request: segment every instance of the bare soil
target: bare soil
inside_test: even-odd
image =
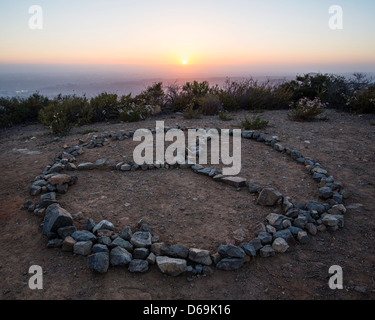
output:
[[[59,142],[53,142],[53,136],[41,125],[20,126],[0,132],[0,168],[1,172],[0,197],[0,299],[246,299],[375,299],[375,224],[373,215],[375,192],[375,137],[374,116],[359,116],[328,110],[327,115],[329,120],[304,123],[288,121],[286,111],[267,111],[261,115],[271,123],[262,133],[278,136],[282,144],[297,148],[306,156],[315,159],[353,194],[346,204],[363,204],[357,209],[347,210],[344,229],[334,233],[324,232],[312,237],[308,245],[294,245],[287,253],[271,258],[255,258],[238,271],[228,272],[215,270],[212,276],[195,278],[191,283],[183,276],[175,278],[163,276],[155,265],[145,274],[131,274],[124,268],[110,268],[106,275],[96,275],[88,269],[86,258],[46,247],[46,240],[41,233],[41,218],[22,209],[24,201],[31,198],[28,189],[34,179],[65,145],[75,146],[80,139],[89,141],[91,136],[143,128],[155,128],[155,120],[164,120],[166,126],[240,128],[245,112],[237,113],[232,121],[222,122],[216,117],[204,117],[198,120],[185,120],[179,115],[154,117],[143,122],[113,124],[103,123],[77,128]],[[256,206],[254,197],[244,187],[241,191],[188,170],[160,170],[142,172],[92,171],[76,172],[78,183],[70,188],[67,194],[58,196],[60,204],[72,214],[82,212],[82,219],[74,222],[77,227],[84,229],[88,216],[98,222],[103,219],[113,222],[119,233],[126,225],[135,226],[141,218],[151,225],[161,241],[216,251],[220,243],[236,243],[235,231],[240,228],[245,229],[247,241],[253,238],[253,227],[275,209]],[[263,144],[242,139],[242,169],[240,176],[264,186],[270,186],[300,202],[318,198],[318,186],[304,168],[288,157]],[[114,162],[130,161],[137,142],[128,140],[112,142],[103,148],[88,149],[77,159],[79,163],[107,157]],[[28,270],[31,265],[41,265],[44,271],[43,290],[30,290],[28,286]],[[344,290],[332,290],[328,288],[329,267],[340,264],[344,271]],[[84,130],[95,129],[97,133],[81,134]]]

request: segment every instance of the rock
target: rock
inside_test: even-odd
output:
[[[161,254],[161,248],[166,245],[163,243],[153,243],[151,246],[150,251],[156,255],[156,256],[160,256]]]
[[[323,187],[319,189],[319,197],[322,199],[326,200],[330,198],[332,198],[333,194],[333,192],[331,188],[327,187]]]
[[[259,193],[261,191],[261,187],[257,184],[253,182],[250,182],[249,185],[249,192],[252,194]]]
[[[299,213],[299,210],[301,210],[297,208],[293,208],[289,210],[288,210],[285,215],[286,215],[286,217],[294,219],[294,218],[298,217]]]
[[[272,235],[267,232],[261,232],[258,236],[258,237],[261,241],[262,245],[270,244],[272,241],[272,237],[273,239]]]
[[[47,243],[46,247],[49,248],[58,248],[62,247],[63,241],[64,240],[56,238],[51,240]]]
[[[319,182],[323,179],[327,178],[326,175],[318,173],[314,173],[313,175],[313,179],[318,182]]]
[[[334,215],[342,215],[346,213],[347,211],[344,205],[342,204],[337,204],[339,205],[334,205],[329,211],[328,209],[328,213]]]
[[[90,254],[91,252],[92,247],[93,243],[90,241],[79,241],[75,243],[73,247],[73,252],[76,254],[85,256]]]
[[[58,203],[57,202],[56,197],[56,193],[54,192],[50,192],[45,194],[40,197],[40,201],[37,207],[38,208],[48,208],[50,205]]]
[[[289,245],[291,245],[295,243],[295,239],[294,239],[293,235],[289,229],[285,229],[285,230],[278,231],[274,234],[273,238],[275,239],[279,238],[283,238]]]
[[[133,251],[133,246],[129,241],[122,239],[124,238],[118,237],[116,239],[112,241],[111,245],[114,247],[114,246],[118,246],[123,248],[130,252]]]
[[[260,232],[264,232],[268,231],[266,229],[266,227],[264,223],[258,223],[254,230],[254,231],[257,236]]]
[[[64,194],[67,193],[69,187],[68,184],[58,184],[56,187],[56,191],[60,194]]]
[[[42,191],[42,187],[37,185],[32,185],[29,190],[29,192],[31,196],[35,196],[41,193]]]
[[[90,232],[86,230],[81,230],[83,231],[77,231],[72,234],[73,239],[79,242],[82,241],[89,241],[96,242],[97,239],[95,235]]]
[[[156,263],[161,272],[170,276],[177,276],[183,273],[187,270],[187,264],[186,260],[177,258],[171,258],[164,256],[157,256],[156,259]]]
[[[109,250],[107,246],[102,244],[95,244],[92,248],[92,252],[97,253],[102,253],[100,252],[107,253],[109,254]]]
[[[312,235],[316,235],[317,233],[317,227],[312,223],[307,223],[305,227],[305,228],[308,232],[308,233]]]
[[[105,159],[100,159],[96,160],[95,165],[95,167],[99,169],[103,169],[109,166],[109,159],[107,158],[103,158]]]
[[[290,198],[288,197],[284,197],[282,202],[282,206],[284,213],[286,213],[290,210],[294,208],[293,204],[290,202]]]
[[[221,181],[232,186],[236,188],[243,187],[247,186],[246,185],[246,180],[245,178],[237,177],[224,177],[226,178],[222,178]]]
[[[227,244],[229,245],[220,245],[218,252],[222,257],[227,258],[244,258],[246,254],[243,249],[232,244]]]
[[[110,237],[106,236],[102,237],[98,237],[98,243],[109,247],[110,246],[114,247],[116,246],[112,246],[112,241]]]
[[[256,256],[256,252],[255,248],[252,244],[248,243],[243,243],[242,242],[241,247],[246,254],[247,255],[251,257],[255,257]]]
[[[278,229],[285,229],[291,226],[292,224],[290,220],[285,219],[284,221],[283,219],[282,226]],[[267,231],[270,232],[268,233],[274,234],[274,232]]]
[[[130,241],[133,234],[130,227],[128,225],[121,233],[121,238],[123,238],[125,240]]]
[[[258,238],[254,238],[256,239],[252,239],[249,243],[251,245],[255,248],[256,251],[259,251],[263,246],[260,239]]]
[[[214,264],[216,265],[222,258],[222,256],[218,253],[214,253],[216,254],[211,255],[211,258]]]
[[[295,149],[292,149],[290,154],[292,158],[292,159],[297,160],[297,159],[302,157],[301,153]]]
[[[163,246],[160,251],[160,255],[164,256],[168,256],[170,257],[186,259],[188,257],[189,253],[189,249],[181,245],[174,245],[170,246]]]
[[[262,190],[257,200],[257,204],[259,204],[265,206],[274,206],[282,197],[281,193],[277,191],[276,191],[272,188],[266,188]]]
[[[321,232],[325,232],[327,228],[324,224],[322,224],[317,227],[317,231]]]
[[[101,220],[93,229],[93,233],[95,234],[100,230],[106,230],[113,231],[114,229],[114,225],[110,222],[106,220]]]
[[[293,225],[298,228],[304,229],[306,224],[308,223],[308,221],[306,217],[302,215],[300,215],[294,220]]]
[[[132,260],[132,256],[126,249],[119,247],[115,247],[117,248],[112,249],[110,253],[110,261],[111,265],[116,266],[124,266],[128,264]]]
[[[330,214],[326,214],[323,218],[322,221],[325,226],[330,227],[337,227],[339,222],[339,220],[334,216]]]
[[[152,243],[156,243],[160,241],[160,237],[158,236],[152,236],[152,240],[151,238],[152,242]]]
[[[35,208],[35,203],[31,200],[27,200],[24,204],[24,208],[28,210],[29,212],[33,212]]]
[[[307,232],[303,231],[302,231],[298,233],[297,237],[298,241],[302,244],[307,244],[309,242],[309,238],[307,234]]]
[[[272,246],[273,250],[277,253],[282,253],[286,252],[289,247],[289,246],[285,240],[286,239],[280,238],[276,238],[273,242]]]
[[[274,213],[270,213],[266,218],[266,219],[270,225],[275,227],[280,228],[284,219],[285,219],[285,216]]]
[[[152,244],[152,237],[151,233],[147,232],[137,231],[139,232],[134,233],[130,241],[134,246],[135,247],[140,248],[144,247],[147,248],[151,246]]]
[[[68,183],[71,181],[72,177],[69,175],[63,174],[60,174],[52,176],[50,181],[53,186],[55,186],[59,184],[63,184]]]
[[[189,251],[189,260],[203,265],[207,265],[208,266],[212,264],[212,260],[210,254],[211,253],[207,250],[203,250],[194,248],[191,248]]]
[[[91,255],[88,258],[88,267],[92,270],[99,273],[103,273],[102,274],[107,272],[109,267],[109,254],[105,252],[98,252]]]
[[[150,251],[148,249],[144,248],[135,248],[133,252],[133,259],[144,260],[149,256]]]
[[[148,263],[152,265],[155,264],[156,260],[156,258],[155,254],[151,252],[147,258],[146,257],[146,261],[148,261]]]
[[[242,258],[224,258],[217,263],[216,267],[221,270],[230,271],[240,269],[244,264],[244,259]]]
[[[147,260],[133,259],[129,264],[128,271],[132,273],[142,273],[147,272],[149,268],[149,264]]]
[[[267,245],[265,246],[261,249],[260,250],[260,256],[264,258],[274,256],[275,254],[275,252],[271,245]]]
[[[70,236],[68,236],[63,240],[62,247],[62,251],[67,252],[73,252],[74,248],[74,244],[77,242]]]
[[[60,238],[64,239],[69,236],[70,236],[75,232],[77,231],[75,226],[66,226],[68,227],[59,228],[57,231],[58,234]]]
[[[58,229],[64,227],[73,225],[73,220],[69,212],[62,208],[57,204],[52,204],[47,208],[43,224],[43,234],[46,235],[51,232],[55,232],[56,233]]]
[[[309,211],[316,211],[320,214],[324,213],[326,210],[325,206],[315,201],[309,201],[306,206]]]
[[[87,221],[87,230],[91,232],[92,232],[93,228],[95,227],[95,223],[93,219],[91,218],[90,217]]]
[[[93,163],[89,162],[87,163],[83,163],[78,165],[77,169],[80,170],[90,170],[94,169],[95,165]]]

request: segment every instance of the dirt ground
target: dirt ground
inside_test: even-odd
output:
[[[114,124],[104,123],[77,128],[59,142],[54,142],[47,129],[40,125],[19,126],[0,132],[0,227],[0,299],[206,299],[210,300],[225,299],[263,299],[375,299],[375,223],[373,213],[375,209],[375,135],[374,116],[360,116],[328,110],[328,121],[305,123],[288,121],[286,111],[266,111],[261,116],[271,122],[262,133],[278,136],[282,144],[298,149],[306,156],[315,159],[353,194],[346,204],[362,204],[346,212],[344,229],[334,233],[324,232],[312,237],[309,244],[292,246],[287,253],[270,258],[255,258],[239,270],[231,272],[215,270],[213,276],[196,278],[190,283],[184,275],[175,278],[163,276],[155,265],[146,274],[131,274],[124,268],[110,268],[106,275],[98,275],[87,269],[87,258],[46,248],[46,240],[41,233],[41,218],[22,209],[24,201],[32,198],[27,191],[33,180],[66,144],[74,147],[80,139],[88,141],[92,134],[82,134],[83,130],[96,129],[96,136],[106,132],[117,133],[121,130],[127,131],[139,128],[155,128],[155,120],[165,120],[166,126],[239,128],[246,112],[237,113],[232,121],[222,122],[216,117],[204,117],[198,120],[184,120],[181,115],[157,116],[142,122]],[[149,223],[162,241],[211,250],[213,254],[221,243],[234,243],[234,231],[241,228],[247,232],[246,239],[253,237],[252,228],[274,210],[255,205],[254,198],[245,188],[240,191],[204,176],[195,174],[190,170],[169,170],[163,169],[144,172],[90,171],[76,172],[78,183],[70,188],[67,194],[58,196],[60,204],[72,214],[82,212],[83,219],[74,223],[83,229],[87,216],[98,222],[103,219],[111,220],[119,233],[126,225],[135,226],[141,218]],[[318,186],[304,168],[282,154],[263,144],[242,139],[242,170],[240,176],[264,186],[273,186],[282,193],[302,202],[312,199],[318,200]],[[112,142],[103,148],[86,149],[84,154],[78,157],[78,163],[95,160],[106,157],[115,162],[132,160],[133,150],[137,143],[129,140]],[[328,286],[328,269],[333,265],[342,266],[344,274],[344,289],[333,291]],[[28,286],[30,265],[40,265],[43,269],[43,290],[31,290]]]

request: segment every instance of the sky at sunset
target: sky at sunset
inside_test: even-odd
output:
[[[0,65],[26,64],[81,65],[126,65],[147,67],[175,71],[202,69],[222,70],[223,73],[237,70],[271,71],[343,71],[375,71],[375,0],[350,1],[302,0],[201,0],[197,1],[161,0],[56,0],[18,1],[0,0]],[[329,8],[333,5],[340,5],[343,10],[343,30],[333,30],[329,29]],[[28,11],[30,6],[37,4],[43,9],[43,30],[29,29],[28,22],[32,15]]]

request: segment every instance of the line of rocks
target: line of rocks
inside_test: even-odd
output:
[[[149,270],[150,265],[156,264],[162,273],[172,276],[186,274],[188,278],[198,275],[209,275],[213,273],[211,266],[215,265],[220,270],[236,270],[256,256],[267,258],[287,251],[290,246],[296,243],[305,244],[309,243],[309,235],[316,235],[318,231],[334,231],[344,227],[344,217],[346,210],[343,201],[350,196],[340,182],[334,180],[320,164],[313,160],[305,157],[297,150],[280,144],[277,136],[267,137],[256,131],[244,131],[241,136],[245,139],[252,139],[270,146],[277,151],[288,155],[298,163],[305,166],[319,186],[319,197],[327,202],[323,203],[312,200],[304,204],[299,203],[271,188],[263,188],[257,184],[240,177],[224,177],[219,170],[187,163],[179,164],[158,163],[139,165],[129,162],[112,163],[108,158],[98,160],[94,163],[88,162],[75,165],[76,158],[84,152],[84,147],[91,148],[107,145],[109,139],[122,141],[133,136],[134,132],[121,132],[116,135],[106,134],[102,137],[94,137],[90,143],[66,149],[62,152],[58,153],[53,163],[45,168],[41,175],[36,177],[30,189],[30,195],[35,196],[41,194],[39,203],[35,204],[32,200],[25,201],[24,207],[31,212],[44,216],[42,233],[48,238],[47,248],[60,248],[66,252],[87,256],[89,268],[100,273],[108,272],[109,266],[127,266],[129,272],[145,272]],[[248,242],[244,242],[237,246],[230,244],[224,244],[219,247],[216,253],[212,254],[207,250],[185,247],[181,245],[168,245],[159,241],[159,237],[152,234],[152,229],[142,220],[138,225],[139,230],[133,234],[131,227],[127,227],[119,234],[114,231],[114,225],[105,219],[97,224],[90,218],[87,222],[87,230],[75,230],[72,216],[58,204],[57,195],[66,193],[69,187],[77,182],[77,176],[61,173],[65,171],[104,169],[123,171],[150,170],[162,168],[169,169],[175,168],[184,169],[190,168],[196,173],[210,177],[215,181],[225,183],[238,189],[245,187],[256,197],[256,204],[269,207],[275,207],[279,213],[270,213],[263,222],[258,224],[255,231],[256,237]],[[165,128],[166,132],[172,128]]]

